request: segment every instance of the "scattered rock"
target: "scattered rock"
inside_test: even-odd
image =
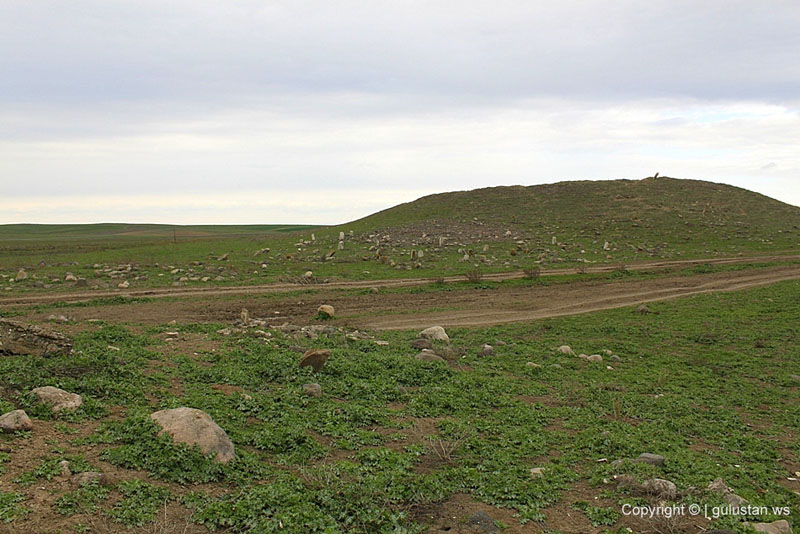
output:
[[[603,357],[601,355],[597,354],[592,354],[594,355],[587,356],[585,359],[590,362],[601,362],[603,361]]]
[[[635,312],[643,315],[651,313],[649,307],[643,304],[641,304],[636,308]]]
[[[305,394],[311,397],[320,397],[322,393],[322,389],[319,383],[307,383],[302,386]]]
[[[717,478],[708,485],[707,491],[721,495],[730,506],[737,507],[742,507],[747,505],[748,501],[737,494],[733,493],[732,489],[727,486],[722,478]]]
[[[88,471],[86,472],[78,473],[72,476],[72,482],[80,486],[84,486],[89,484],[96,480],[102,486],[115,486],[118,482],[113,476],[103,473],[92,471]]]
[[[161,433],[165,432],[170,435],[174,442],[186,444],[192,446],[197,445],[204,455],[214,454],[214,460],[221,463],[226,463],[235,458],[234,446],[224,430],[215,423],[210,416],[201,410],[186,407],[157,411],[150,416],[162,429]]]
[[[787,520],[781,520],[770,523],[754,523],[749,525],[757,532],[768,534],[792,534],[793,530]]]
[[[21,281],[27,279],[28,276],[25,270],[26,269],[19,269],[17,274],[15,278],[15,281]]]
[[[567,355],[575,355],[574,351],[572,350],[570,346],[566,345],[562,345],[557,349],[559,353]]]
[[[326,319],[333,318],[335,314],[334,306],[330,305],[324,304],[319,306],[317,310],[317,314],[321,317]]]
[[[421,331],[418,335],[418,337],[435,341],[442,341],[448,343],[450,342],[450,339],[446,332],[444,328],[440,326],[432,326]]]
[[[429,362],[434,361],[439,361],[443,362],[446,360],[432,351],[428,350],[424,350],[416,355],[416,359],[419,361]]]
[[[130,285],[130,283],[126,280],[117,285],[118,288],[123,289],[127,289]]]
[[[77,394],[68,392],[61,389],[50,386],[35,388],[30,392],[41,402],[49,406],[53,412],[57,413],[63,411],[73,411],[77,409],[83,404],[83,400],[81,396]]]
[[[437,355],[447,360],[453,360],[457,359],[458,355],[456,351],[452,347],[448,345],[449,346],[440,347],[434,351]]]
[[[481,348],[480,355],[481,356],[493,356],[494,354],[494,350],[492,346],[488,344],[483,344]]]
[[[433,349],[433,344],[429,339],[419,338],[411,341],[411,347],[418,350],[429,349]]]
[[[31,421],[24,410],[15,410],[0,416],[0,431],[7,433],[13,433],[19,431],[33,430],[33,425]]]
[[[642,483],[642,489],[647,493],[661,499],[674,500],[677,496],[677,488],[675,484],[670,481],[662,479],[655,478],[653,479],[649,479]]]
[[[61,471],[61,475],[64,476],[71,476],[72,474],[70,469],[70,465],[69,461],[65,460],[61,460],[58,465],[59,465]]]
[[[482,511],[478,511],[468,518],[467,524],[473,529],[473,532],[481,534],[493,534],[501,532],[494,521],[489,515]]]
[[[28,325],[15,321],[0,318],[0,353],[41,356],[66,355],[72,351],[73,343],[71,339],[59,333],[48,331],[33,325]]]
[[[526,367],[536,368],[540,368],[543,367],[539,364],[534,362],[527,362],[526,365]]]
[[[175,331],[169,331],[164,334],[165,338],[165,340],[169,341],[176,340],[179,338],[179,332]]]
[[[72,273],[71,272],[67,272],[64,279],[66,281],[77,281],[77,277]]]
[[[320,371],[331,354],[331,351],[327,349],[312,349],[305,352],[299,363],[299,367],[302,368],[310,365],[315,373]]]
[[[539,478],[544,476],[544,468],[539,467],[535,467],[530,469],[530,474],[532,478]]]
[[[642,491],[642,486],[636,479],[629,475],[625,474],[617,475],[614,478],[618,488],[626,490],[633,492],[638,492]]]
[[[665,458],[660,455],[648,453],[642,453],[633,461],[640,463],[645,463],[657,466],[664,466],[665,462]]]

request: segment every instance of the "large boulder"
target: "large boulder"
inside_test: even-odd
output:
[[[48,331],[38,327],[6,319],[0,319],[0,353],[42,356],[65,355],[72,351],[73,344],[71,339],[59,333]]]
[[[19,431],[31,430],[33,427],[31,420],[23,410],[15,410],[0,416],[0,431],[7,433],[11,433]]]
[[[53,412],[57,413],[63,411],[73,411],[77,409],[83,404],[83,400],[81,396],[77,394],[68,392],[51,386],[37,387],[30,392],[41,402],[49,406]]]
[[[213,421],[210,416],[201,410],[185,407],[163,410],[153,413],[150,417],[162,428],[161,435],[165,432],[170,435],[175,443],[182,443],[192,446],[197,445],[204,455],[214,454],[214,460],[221,463],[227,463],[235,458],[234,446],[224,430]]]
[[[450,339],[446,332],[444,328],[440,326],[432,326],[421,331],[418,336],[420,338],[427,339],[435,341],[441,341],[449,343]]]

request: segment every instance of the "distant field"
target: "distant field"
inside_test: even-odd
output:
[[[105,239],[122,237],[155,238],[226,237],[238,237],[256,235],[272,232],[288,232],[312,228],[306,225],[177,225],[155,224],[101,223],[99,224],[15,224],[0,225],[0,241],[50,240],[63,239]]]
[[[135,224],[55,225],[0,225],[0,291],[71,290],[76,284],[72,277],[87,279],[87,288],[114,289],[120,284],[133,288],[176,286],[247,285],[296,280],[311,270],[315,281],[388,279],[412,277],[430,279],[473,272],[490,273],[599,264],[622,265],[644,261],[796,253],[800,250],[800,209],[740,188],[700,181],[662,178],[633,181],[571,182],[529,187],[499,187],[427,196],[359,220],[332,227],[289,225],[180,226]],[[15,282],[20,268],[27,276]]]

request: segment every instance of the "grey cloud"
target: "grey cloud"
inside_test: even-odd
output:
[[[721,98],[781,99],[794,97],[800,89],[800,70],[796,58],[800,4],[793,1],[756,2],[742,1],[569,2],[561,6],[536,2],[216,2],[198,1],[125,3],[100,1],[7,2],[0,13],[0,90],[6,102],[146,101],[164,99],[229,102],[265,94],[293,92],[358,92],[382,94],[445,95],[451,98],[507,99],[557,95],[599,98],[685,96],[708,99]]]

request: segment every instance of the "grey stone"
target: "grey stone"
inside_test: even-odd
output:
[[[0,353],[42,356],[67,355],[72,351],[73,343],[71,339],[59,333],[47,331],[39,327],[5,319],[0,319]]]
[[[781,520],[770,523],[754,523],[750,525],[757,532],[768,534],[792,534],[793,530],[787,520]]]
[[[419,338],[411,341],[411,347],[418,350],[429,349],[434,348],[432,343],[429,339]]]
[[[444,362],[445,360],[440,356],[431,351],[427,350],[423,350],[423,351],[416,355],[416,359],[419,361],[429,362],[436,361]]]
[[[649,479],[642,483],[642,489],[647,493],[661,499],[674,500],[677,496],[677,488],[675,484],[667,480],[655,478],[656,479]]]
[[[441,341],[449,343],[450,339],[446,332],[444,328],[440,326],[433,326],[422,330],[419,334],[419,338],[429,339],[435,341]]]
[[[319,383],[307,383],[302,386],[305,394],[311,397],[320,397],[322,394],[322,389]]]
[[[657,466],[664,466],[665,462],[665,458],[660,455],[648,453],[642,453],[633,461],[640,463],[645,463]]]
[[[204,455],[214,455],[214,460],[221,463],[227,463],[235,458],[234,446],[224,430],[215,423],[210,416],[201,410],[186,407],[157,411],[150,416],[162,429],[161,433],[167,433],[175,443],[182,443],[192,446],[197,445]]]
[[[15,410],[0,416],[0,431],[7,433],[11,433],[19,431],[24,431],[31,430],[33,426],[32,422],[24,410]]]
[[[57,413],[63,411],[73,411],[77,409],[83,404],[83,400],[81,396],[77,394],[68,392],[51,386],[37,387],[30,392],[41,402],[49,406],[53,412]]]

